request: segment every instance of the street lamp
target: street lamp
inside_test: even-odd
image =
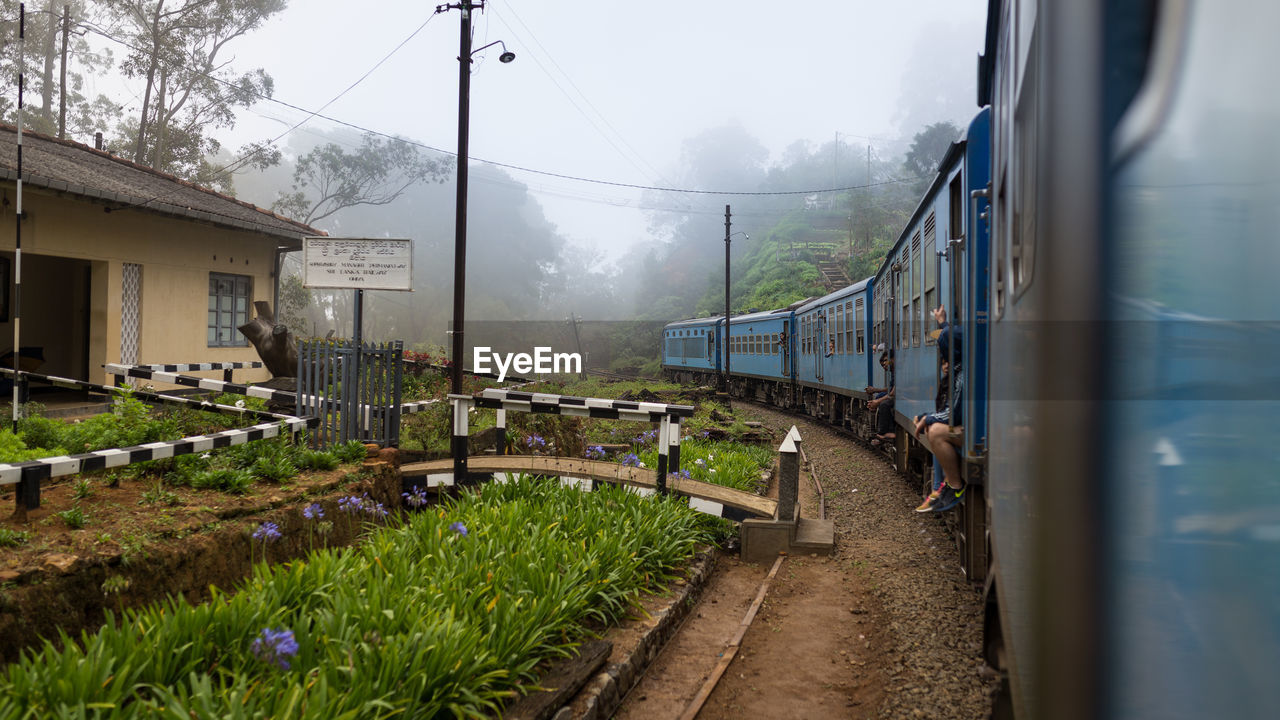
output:
[[[462,12],[460,38],[457,168],[457,190],[455,216],[454,283],[452,338],[451,395],[459,395],[463,393],[462,370],[464,355],[465,281],[467,226],[468,153],[470,74],[471,59],[474,53],[500,43],[504,49],[498,60],[505,64],[514,60],[515,54],[507,50],[503,41],[495,41],[475,50],[471,48],[472,40],[471,13],[473,9],[484,9],[484,0],[462,0],[458,3],[437,6],[436,13],[458,8]],[[467,435],[465,431],[466,411],[457,412],[455,406],[452,446],[455,486],[461,484],[467,476]]]

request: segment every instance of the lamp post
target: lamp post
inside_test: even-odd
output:
[[[461,395],[463,391],[464,332],[467,219],[469,109],[471,58],[474,53],[497,44],[502,44],[503,52],[499,57],[500,62],[508,63],[515,59],[514,53],[507,51],[503,42],[497,40],[473,51],[471,15],[473,9],[484,9],[484,0],[462,0],[458,3],[437,6],[436,13],[454,9],[462,10],[460,37],[457,167],[457,187],[455,217],[454,286],[451,355],[452,360],[450,394]],[[459,413],[455,405],[452,445],[455,486],[464,482],[467,475],[467,458],[466,409]]]

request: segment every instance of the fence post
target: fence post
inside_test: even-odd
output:
[[[452,456],[454,460],[454,485],[457,489],[469,482],[467,466],[468,448],[468,413],[472,400],[470,395],[450,393],[448,397],[453,407],[453,434],[451,443]]]
[[[496,412],[495,448],[497,455],[505,455],[507,446],[506,431],[506,410],[500,407]]]
[[[680,473],[680,432],[681,434],[680,420],[678,416],[672,415],[670,418],[670,423],[669,432],[670,436],[669,447],[669,465],[668,472],[676,474]]]
[[[779,455],[779,481],[778,490],[777,521],[788,522],[794,520],[798,491],[800,458],[797,444],[792,433],[788,433],[778,449]],[[794,435],[798,437],[798,432]]]
[[[657,446],[659,451],[656,488],[659,494],[666,495],[668,490],[667,485],[668,461],[670,424],[671,416],[663,414],[660,424]]]

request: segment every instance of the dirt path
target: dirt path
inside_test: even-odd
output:
[[[835,522],[837,547],[834,557],[790,557],[784,561],[736,656],[698,716],[700,720],[739,720],[744,716],[775,718],[986,718],[994,685],[982,663],[980,596],[961,576],[956,550],[938,518],[911,512],[918,501],[902,479],[881,459],[821,426],[764,408],[739,408],[779,432],[796,423],[804,439],[804,448],[825,490],[827,517]],[[622,720],[679,717],[713,669],[737,630],[768,569],[724,557],[696,609],[614,716]],[[806,517],[815,512],[811,486],[802,480],[801,502]]]

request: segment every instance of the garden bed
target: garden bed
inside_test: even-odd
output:
[[[376,531],[357,549],[313,553],[307,561],[268,569],[261,564],[234,596],[217,592],[211,601],[194,608],[183,601],[143,611],[86,638],[82,647],[50,648],[6,668],[0,680],[0,717],[55,714],[75,708],[102,708],[114,717],[147,717],[167,712],[196,716],[281,716],[327,718],[498,714],[503,703],[530,689],[547,661],[566,655],[577,641],[627,615],[637,591],[659,592],[708,536],[705,518],[676,502],[645,499],[615,488],[589,494],[529,481],[484,487],[483,496],[468,495],[447,506],[410,515],[405,525]],[[241,531],[194,544],[241,543],[222,555],[248,550],[254,540]],[[284,537],[301,543],[305,523],[280,528]],[[274,510],[297,516],[300,504]]]
[[[151,479],[120,479],[113,488],[105,477],[89,479],[88,496],[76,497],[85,487],[70,479],[45,487],[40,508],[29,512],[26,523],[7,517],[0,521],[0,537],[18,538],[15,544],[0,547],[0,661],[13,661],[21,650],[63,631],[71,635],[101,626],[105,610],[140,607],[178,594],[195,603],[207,598],[210,584],[229,589],[249,575],[251,547],[256,560],[282,561],[304,555],[312,547],[350,545],[361,527],[336,511],[342,497],[366,495],[388,508],[400,507],[400,474],[383,462],[368,466],[346,465],[332,471],[304,473],[283,484],[256,484],[244,495],[160,484]],[[251,534],[269,520],[283,531],[278,542],[253,541]],[[331,522],[323,533],[303,515],[302,510],[317,503]],[[59,514],[80,506],[84,527],[71,528]],[[0,494],[0,503],[14,503],[13,493]]]

